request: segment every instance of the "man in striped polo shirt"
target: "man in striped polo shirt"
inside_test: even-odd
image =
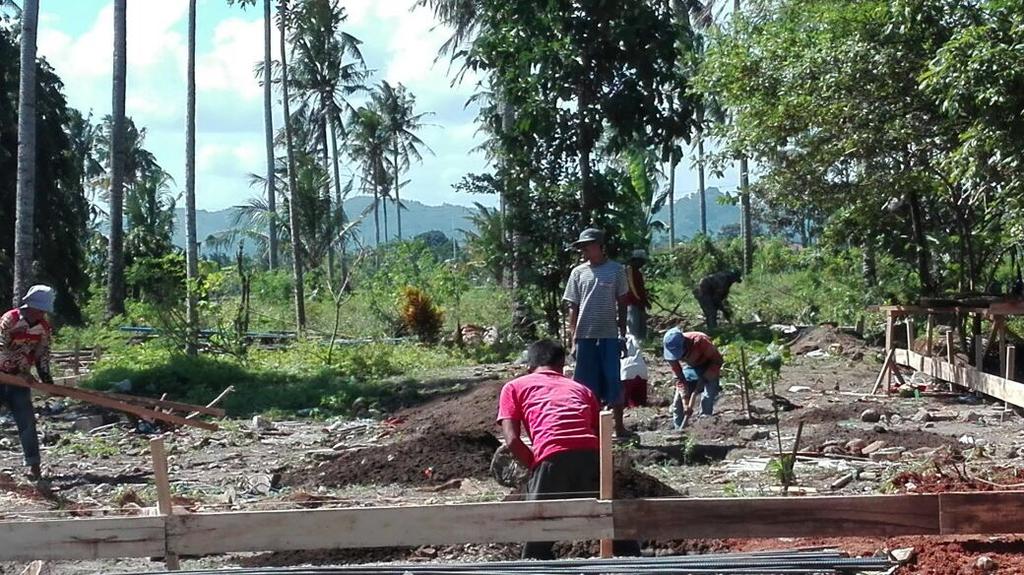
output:
[[[626,313],[628,286],[625,269],[621,264],[608,259],[604,251],[604,233],[600,230],[588,227],[571,246],[580,251],[586,261],[575,267],[570,274],[563,296],[569,307],[569,330],[576,362],[573,379],[591,389],[604,405],[612,408],[614,414],[616,435],[623,438],[629,434],[623,423],[623,390],[620,380],[620,359],[625,351]]]

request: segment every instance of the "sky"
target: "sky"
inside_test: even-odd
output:
[[[446,29],[436,26],[428,9],[410,10],[413,0],[342,0],[349,16],[344,29],[363,41],[361,49],[368,68],[374,71],[371,82],[403,83],[416,97],[418,111],[431,112],[419,137],[434,151],[410,169],[402,197],[431,205],[446,203],[468,205],[476,201],[494,206],[496,199],[457,193],[451,188],[464,174],[489,170],[484,156],[473,149],[482,141],[475,126],[476,106],[465,106],[476,89],[476,78],[470,75],[460,83],[452,86],[447,60],[436,60],[437,50],[449,35]],[[221,0],[199,0],[197,7],[197,88],[196,199],[198,209],[218,210],[244,203],[260,191],[249,186],[249,174],[265,172],[263,92],[253,73],[263,54],[262,0],[256,8],[241,9]],[[145,146],[174,179],[179,192],[184,185],[184,137],[186,82],[187,0],[140,0],[128,2],[127,25],[128,41],[126,112],[146,134]],[[111,112],[112,92],[113,4],[107,0],[44,0],[41,4],[37,49],[63,80],[68,103],[98,120]],[[677,170],[677,194],[684,195],[697,189],[697,179],[688,159]],[[735,189],[736,176],[727,172],[722,180],[709,179],[708,185]],[[279,98],[275,93],[275,128],[281,125]],[[273,58],[278,58],[278,37],[275,28]],[[350,172],[343,162],[343,177]]]

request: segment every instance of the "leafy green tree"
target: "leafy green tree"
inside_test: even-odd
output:
[[[865,244],[874,242],[898,255],[914,269],[925,292],[936,292],[944,282],[942,271],[975,266],[979,259],[969,253],[992,249],[975,232],[980,215],[942,175],[943,159],[955,145],[958,137],[936,102],[921,89],[919,79],[936,52],[958,25],[955,18],[944,17],[938,1],[881,2],[871,1],[852,3],[829,0],[778,0],[759,10],[751,10],[712,43],[700,82],[702,89],[718,96],[733,115],[733,123],[716,131],[727,143],[719,161],[746,154],[757,160],[762,175],[755,189],[771,204],[813,208],[830,215],[826,226],[843,232],[844,241]],[[959,279],[962,286],[976,276],[977,268]],[[958,222],[956,236],[946,234],[949,222]],[[946,261],[952,255],[962,262]]]
[[[72,140],[75,126],[81,127],[82,115],[68,106],[60,79],[45,61],[38,61],[35,82],[36,106],[36,178],[33,223],[34,248],[33,271],[36,281],[51,283],[57,290],[56,311],[61,321],[78,322],[81,318],[81,305],[87,296],[88,278],[85,272],[85,249],[88,238],[89,206],[83,187],[86,176],[83,157],[74,153],[80,141]],[[9,302],[14,298],[13,281],[17,184],[19,47],[12,29],[0,26],[0,297]]]

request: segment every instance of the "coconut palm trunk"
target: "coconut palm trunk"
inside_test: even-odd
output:
[[[32,282],[32,264],[34,257],[34,225],[36,158],[36,45],[38,18],[38,0],[25,0],[21,16],[20,63],[17,163],[16,206],[13,300],[14,306],[19,306],[21,297]]]
[[[266,179],[267,183],[267,206],[270,216],[268,231],[268,266],[271,271],[276,270],[278,266],[279,244],[277,229],[276,214],[275,158],[273,141],[272,80],[271,76],[272,20],[271,0],[264,0],[264,116],[267,171]]]
[[[401,176],[399,162],[398,133],[394,135],[395,140],[393,150],[393,159],[395,172],[394,191],[394,199],[396,215],[397,239],[402,242],[403,237],[401,215],[400,191],[401,181]]]
[[[305,330],[306,322],[304,299],[303,272],[303,251],[300,231],[297,196],[296,168],[289,100],[286,33],[288,6],[287,0],[281,0],[279,7],[280,39],[280,52],[282,97],[290,195],[289,223],[292,246],[293,289],[297,331],[301,334]]]
[[[197,296],[196,291],[198,279],[198,254],[196,220],[195,180],[196,90],[195,52],[196,48],[196,0],[189,0],[188,15],[187,95],[186,116],[186,165],[185,169],[186,235],[187,320],[188,326],[188,336],[186,342],[186,352],[190,355],[197,354],[199,321]]]
[[[338,152],[338,142],[337,125],[335,121],[331,121],[331,142],[333,161],[333,175],[335,187],[335,200],[338,211],[338,216],[340,220],[338,241],[341,279],[342,285],[348,275],[346,256],[346,238],[343,232],[347,223],[347,219],[344,207],[344,199],[340,182],[340,162]]]
[[[112,120],[110,140],[110,200],[109,213],[110,225],[108,255],[108,291],[107,312],[109,317],[124,314],[125,287],[124,280],[124,245],[123,212],[124,184],[126,160],[125,136],[126,50],[127,49],[126,10],[127,0],[114,0],[114,34]]]

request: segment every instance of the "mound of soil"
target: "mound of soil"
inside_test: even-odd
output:
[[[1019,484],[1024,475],[1024,470],[1008,471],[1004,473],[993,482],[984,482],[972,477],[963,476],[954,469],[937,469],[930,472],[923,473],[912,471],[901,472],[892,479],[893,486],[901,490],[917,493],[931,493],[981,491],[1006,491],[1019,489]]]
[[[468,477],[489,478],[489,465],[494,452],[499,445],[498,439],[489,432],[446,433],[416,434],[396,442],[346,453],[320,467],[287,473],[282,478],[282,484],[296,486],[321,486],[337,487],[354,484],[369,485],[405,484],[412,485],[441,483],[448,480]]]
[[[957,446],[957,438],[924,431],[902,430],[890,429],[883,433],[870,429],[849,429],[834,423],[830,424],[826,423],[811,429],[805,428],[801,444],[810,447],[819,447],[827,441],[834,440],[844,443],[853,439],[860,438],[870,443],[878,440],[885,441],[889,447],[902,447],[909,450],[925,447],[934,448],[945,446]]]
[[[461,433],[498,432],[496,421],[498,401],[503,381],[489,381],[475,386],[464,392],[440,397],[421,406],[413,407],[397,411],[390,420],[397,422],[398,428],[408,433],[432,433],[443,430],[453,433]]]
[[[808,329],[799,335],[790,345],[791,352],[796,355],[803,355],[816,350],[820,350],[856,360],[863,358],[868,349],[864,341],[852,335],[843,332],[832,326],[824,325]]]

